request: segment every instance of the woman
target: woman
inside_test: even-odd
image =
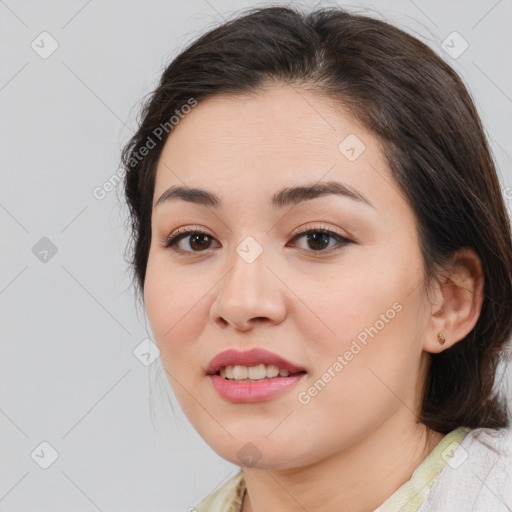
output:
[[[122,153],[126,172],[125,193],[131,211],[134,275],[171,387],[194,428],[219,455],[242,469],[194,508],[200,511],[372,511],[509,510],[512,505],[510,473],[511,440],[506,400],[494,391],[495,372],[512,330],[512,246],[510,225],[489,148],[476,109],[458,75],[421,41],[382,21],[336,9],[321,9],[306,15],[290,8],[270,7],[249,11],[200,37],[171,62],[144,108],[139,129]]]

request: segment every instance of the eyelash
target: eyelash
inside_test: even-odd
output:
[[[213,239],[208,233],[197,229],[184,229],[182,228],[177,230],[169,235],[164,236],[160,239],[161,247],[180,253],[195,253],[197,254],[209,251],[206,249],[202,251],[186,251],[175,247],[177,243],[188,236],[197,234],[206,236]],[[292,240],[314,233],[323,233],[329,235],[338,242],[338,246],[334,246],[334,248],[318,250],[317,251],[304,249],[308,252],[316,254],[329,253],[343,249],[347,244],[352,243],[352,241],[341,235],[328,229],[325,226],[320,228],[304,228],[297,231]]]

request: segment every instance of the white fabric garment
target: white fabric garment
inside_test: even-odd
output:
[[[469,431],[456,450],[450,461],[443,468],[418,511],[419,512],[512,512],[512,429],[499,429],[477,428]]]

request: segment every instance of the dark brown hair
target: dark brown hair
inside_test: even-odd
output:
[[[494,164],[478,113],[466,88],[455,71],[428,46],[405,32],[384,21],[334,8],[322,8],[306,14],[288,7],[254,8],[207,32],[181,52],[165,70],[157,87],[142,106],[139,129],[123,149],[122,164],[126,171],[125,192],[130,211],[131,253],[129,258],[140,299],[143,295],[144,281],[151,238],[151,220],[156,168],[166,137],[156,138],[159,128],[192,97],[197,101],[218,94],[257,94],[268,81],[302,86],[346,109],[379,139],[396,182],[415,213],[427,285],[455,250],[466,247],[473,249],[480,258],[485,279],[483,306],[476,326],[466,337],[438,354],[432,354],[424,389],[420,421],[433,430],[445,433],[459,426],[501,428],[510,426],[506,400],[494,388],[497,369],[512,331],[512,244],[510,226]],[[157,143],[143,159],[139,155],[150,139]]]

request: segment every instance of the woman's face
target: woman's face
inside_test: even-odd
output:
[[[376,138],[325,98],[283,84],[251,97],[218,96],[201,102],[175,126],[158,161],[152,217],[152,235],[144,291],[148,317],[171,386],[188,419],[204,439],[219,455],[235,464],[278,469],[313,463],[352,445],[387,422],[400,430],[414,424],[428,358],[425,350],[431,313],[423,286],[422,262],[414,215],[395,184]],[[230,381],[207,373],[211,358],[228,349],[244,352],[254,348],[266,349],[306,371],[297,377],[277,377],[254,383]],[[198,194],[157,201],[171,187],[186,187],[203,190],[218,197],[218,205],[203,202]],[[312,194],[306,190],[278,195],[281,190],[338,183],[338,193]],[[186,235],[166,249],[164,239],[179,229],[205,233]],[[278,392],[269,391],[277,382],[282,386]],[[235,376],[244,377],[244,369],[238,369]],[[261,366],[250,375],[258,378]],[[309,236],[298,231],[313,230]]]

